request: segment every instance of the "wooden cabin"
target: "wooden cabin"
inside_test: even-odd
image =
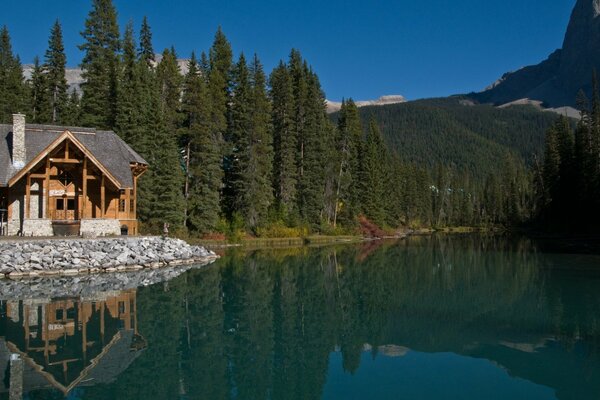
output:
[[[24,115],[14,114],[12,125],[0,125],[0,235],[42,236],[65,235],[99,236],[127,234],[132,236],[138,233],[136,205],[138,179],[148,168],[147,162],[113,132],[84,128],[26,124]]]

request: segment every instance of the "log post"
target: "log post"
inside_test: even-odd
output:
[[[30,207],[31,187],[31,175],[29,171],[27,174],[26,189],[25,210],[25,218],[28,219],[30,218]]]
[[[105,176],[102,172],[101,181],[101,213],[100,217],[103,218],[105,217]]]
[[[87,201],[87,158],[88,157],[84,156],[83,165],[83,170],[82,175],[83,179],[82,198],[82,202],[81,219],[84,219],[86,217]]]
[[[45,196],[44,202],[46,210],[45,214],[45,218],[49,219],[51,218],[50,205],[50,159],[49,155],[46,159],[45,180]]]

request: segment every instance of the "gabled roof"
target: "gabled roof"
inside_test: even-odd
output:
[[[27,165],[66,131],[70,132],[119,183],[121,188],[133,188],[133,179],[130,165],[134,163],[148,165],[145,160],[112,131],[102,131],[89,128],[58,126],[27,124],[25,128],[26,163]],[[12,125],[0,124],[0,186],[7,186],[8,182],[22,169],[13,167],[12,158]]]

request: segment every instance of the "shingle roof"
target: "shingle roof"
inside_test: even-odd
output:
[[[88,128],[42,125],[27,124],[25,130],[26,162],[27,164],[64,132],[68,129],[118,181],[122,188],[133,188],[133,179],[130,166],[131,163],[148,164],[145,160],[112,131],[104,131]],[[20,168],[14,168],[12,161],[12,125],[0,124],[0,186],[6,186],[11,178],[19,172]]]

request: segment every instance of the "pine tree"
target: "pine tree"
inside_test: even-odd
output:
[[[85,24],[85,30],[81,33],[85,42],[78,47],[85,53],[81,65],[85,82],[82,86],[83,94],[81,101],[81,121],[82,125],[108,129],[114,126],[116,114],[118,69],[119,33],[117,22],[117,14],[111,0],[92,0],[92,7]]]
[[[57,19],[51,30],[48,46],[45,56],[44,68],[49,95],[50,111],[50,122],[55,123],[62,123],[62,118],[68,99],[67,91],[68,87],[65,75],[66,59],[63,42],[62,29],[59,21]]]
[[[0,123],[12,123],[12,113],[25,112],[27,108],[27,92],[24,80],[22,67],[18,56],[13,55],[10,37],[7,27],[3,26],[0,30]]]
[[[61,119],[61,123],[68,126],[76,126],[80,125],[79,117],[80,113],[80,99],[77,91],[73,88],[65,106],[65,110],[62,118]]]
[[[384,185],[385,174],[384,167],[385,160],[387,159],[387,151],[378,127],[374,119],[370,119],[369,130],[361,149],[361,187],[362,209],[366,217],[377,224],[382,225],[385,223],[385,206],[384,201],[386,189]]]
[[[153,67],[155,60],[155,55],[152,42],[152,35],[150,27],[146,16],[144,16],[140,31],[140,44],[138,52],[138,58],[146,63],[148,67]]]
[[[210,51],[209,59],[210,69],[208,76],[208,86],[211,99],[211,122],[213,134],[221,138],[225,135],[227,128],[228,108],[230,97],[230,83],[232,67],[232,52],[231,47],[220,27],[219,27]]]
[[[50,102],[50,97],[48,92],[47,77],[44,73],[43,68],[40,64],[39,58],[35,56],[34,64],[30,80],[29,79],[30,87],[29,93],[30,95],[30,108],[31,122],[36,123],[44,123],[51,122],[50,109],[49,110]]]
[[[126,142],[131,142],[131,136],[138,126],[143,123],[140,118],[138,106],[139,95],[137,70],[138,71],[133,28],[132,22],[127,24],[123,40],[123,52],[122,59],[120,63],[121,69],[119,72],[119,89],[117,99],[117,109],[115,123],[115,130]]]
[[[251,101],[251,89],[250,74],[243,52],[233,70],[231,90],[233,94],[230,107],[229,127],[227,137],[230,144],[228,153],[225,158],[225,173],[223,197],[222,201],[224,210],[228,216],[232,216],[235,211],[244,215],[246,183],[244,179],[244,171],[247,165],[250,142],[250,136],[252,128]]]
[[[245,153],[245,167],[242,172],[242,178],[245,183],[242,198],[242,208],[247,227],[253,230],[266,221],[268,212],[273,202],[272,175],[273,150],[272,143],[271,107],[268,99],[266,87],[266,78],[261,63],[255,54],[250,67],[251,91],[250,97],[251,113],[251,129],[249,133],[248,147]]]
[[[273,167],[273,183],[276,200],[283,214],[293,212],[296,207],[296,195],[297,175],[296,160],[297,138],[293,125],[294,121],[294,98],[291,78],[288,67],[281,61],[271,74],[269,81],[270,87],[270,98],[272,105],[274,160]]]
[[[338,118],[338,124],[335,144],[336,166],[336,185],[335,208],[334,212],[333,225],[336,226],[338,217],[347,224],[352,224],[355,217],[360,209],[359,178],[360,169],[359,160],[359,147],[362,137],[362,127],[357,107],[353,100],[349,99],[348,101],[343,100],[340,112]]]
[[[190,229],[202,233],[207,233],[215,230],[219,221],[220,207],[220,195],[222,174],[221,163],[220,140],[211,130],[212,126],[210,121],[211,111],[210,98],[207,86],[206,77],[201,71],[193,53],[189,65],[189,71],[185,79],[182,109],[184,116],[184,130],[189,150],[187,154],[187,172],[189,176],[189,187],[186,193],[187,224]]]
[[[182,78],[180,69],[177,62],[177,56],[174,48],[163,50],[161,61],[157,67],[156,73],[160,90],[160,109],[163,120],[167,129],[175,134],[181,125],[180,118],[180,102],[182,87]]]
[[[323,219],[324,192],[325,188],[326,146],[330,138],[331,131],[326,113],[325,101],[318,78],[311,70],[307,69],[306,64],[304,64],[307,91],[305,99],[303,125],[300,136],[300,174],[298,184],[298,201],[300,216],[314,227],[319,226]]]

